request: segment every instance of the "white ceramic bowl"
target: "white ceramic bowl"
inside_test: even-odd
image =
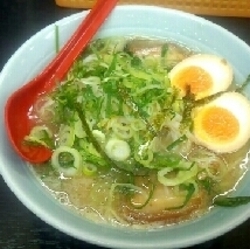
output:
[[[250,204],[233,209],[218,208],[198,219],[174,226],[153,230],[138,231],[95,224],[69,211],[51,197],[36,180],[27,166],[13,151],[8,142],[5,131],[3,118],[4,106],[8,97],[11,93],[38,73],[55,55],[54,38],[55,33],[53,24],[40,31],[19,48],[6,64],[0,76],[0,106],[1,110],[0,141],[0,172],[9,187],[27,208],[50,225],[78,239],[110,248],[165,249],[186,247],[210,240],[229,231],[250,217]],[[249,68],[250,62],[250,48],[242,41],[224,29],[210,22],[196,16],[173,10],[155,7],[139,6],[124,6],[117,7],[100,31],[98,36],[130,35],[144,35],[177,40],[192,48],[222,55],[234,66],[237,80],[242,81],[250,72]],[[82,19],[86,16],[86,12],[73,15],[57,22],[60,32],[60,40],[63,44],[69,37]],[[250,195],[250,173],[249,171],[244,180],[238,187],[237,194],[242,195]]]

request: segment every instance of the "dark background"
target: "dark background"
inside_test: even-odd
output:
[[[8,188],[0,175],[0,249],[75,249],[84,248],[101,249],[97,246],[91,245],[75,239],[62,233],[43,222],[26,208],[14,195]],[[49,24],[66,16],[80,11],[81,10],[62,8],[56,6],[54,0],[0,0],[0,71],[9,58],[21,44],[42,28]],[[192,249],[206,248],[212,249],[216,248],[229,249],[250,249],[250,219],[230,232],[210,242],[192,247]],[[206,18],[228,29],[245,41],[250,45],[250,19],[246,18],[213,17],[207,16]]]

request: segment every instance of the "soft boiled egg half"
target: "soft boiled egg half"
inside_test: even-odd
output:
[[[193,132],[196,142],[197,143],[206,147],[209,149],[218,153],[227,153],[231,152],[236,151],[246,144],[250,137],[250,103],[248,99],[240,93],[236,92],[226,92],[214,100],[202,106],[194,108],[192,115],[193,121]]]
[[[196,100],[206,97],[225,90],[229,87],[232,82],[233,78],[233,70],[230,64],[223,58],[216,55],[204,54],[191,55],[193,56],[188,57],[177,64],[169,73],[169,78],[172,86],[179,89],[181,97],[185,96],[188,90],[194,95]]]

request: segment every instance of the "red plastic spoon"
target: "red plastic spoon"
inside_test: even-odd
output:
[[[28,135],[33,125],[28,115],[30,110],[39,96],[43,93],[49,92],[55,86],[56,82],[61,81],[75,60],[86,47],[119,0],[98,0],[88,15],[83,21],[69,40],[49,65],[36,77],[12,94],[7,101],[5,108],[5,123],[7,134],[11,144],[20,157],[29,162],[34,163],[41,163],[47,161],[51,157],[52,151],[46,147],[40,146],[29,146],[24,144],[23,140],[26,135]]]

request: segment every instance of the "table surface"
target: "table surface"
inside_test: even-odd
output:
[[[59,231],[48,225],[33,214],[22,204],[8,188],[4,181],[0,175],[0,249],[72,249],[85,248],[100,249],[100,247],[77,240]],[[68,15],[79,12],[81,10],[56,7],[54,0],[1,0],[0,3],[0,70],[8,59],[20,45],[39,30],[45,26]],[[250,249],[249,234],[250,236],[250,219],[226,234],[210,242],[192,247],[192,249],[203,248],[211,248],[232,249],[237,248],[246,249]],[[206,18],[226,28],[238,36],[250,45],[250,19],[246,18],[214,17],[208,16]]]

